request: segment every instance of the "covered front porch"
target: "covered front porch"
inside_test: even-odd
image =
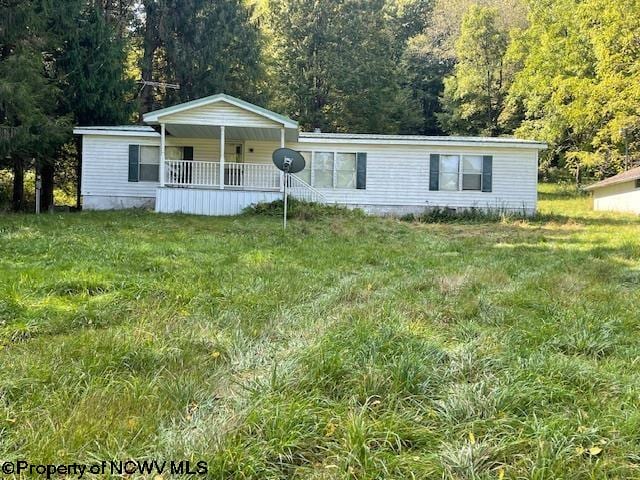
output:
[[[274,200],[281,197],[285,187],[284,175],[272,164],[271,155],[273,151],[298,140],[298,124],[288,118],[227,95],[220,94],[146,114],[143,120],[160,133],[159,186],[156,197],[156,210],[163,212],[179,212],[215,215],[227,215],[239,213],[243,208],[253,203]],[[321,194],[298,177],[290,176],[287,187],[292,196],[308,201],[320,202],[324,200]],[[260,151],[245,151],[247,144],[260,145]]]

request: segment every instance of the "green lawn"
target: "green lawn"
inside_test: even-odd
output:
[[[0,460],[24,458],[34,462],[88,462],[105,459],[191,459],[208,461],[209,478],[445,478],[478,479],[515,478],[549,479],[640,478],[640,218],[589,212],[589,199],[543,185],[540,220],[428,224],[344,216],[292,221],[286,235],[275,217],[214,218],[119,212],[30,216],[0,215]]]

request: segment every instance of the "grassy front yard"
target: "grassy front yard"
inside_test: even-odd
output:
[[[130,212],[0,217],[0,460],[17,458],[53,463],[136,458],[207,460],[210,478],[534,478],[640,478],[640,218],[590,213],[587,200],[546,187],[539,207],[548,216],[529,222],[418,224],[370,218],[333,217],[293,222],[285,235],[277,217],[206,218]]]

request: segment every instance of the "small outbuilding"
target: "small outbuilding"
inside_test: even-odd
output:
[[[639,166],[594,184],[587,186],[585,190],[593,192],[594,210],[599,211],[613,211],[640,214],[640,166]]]

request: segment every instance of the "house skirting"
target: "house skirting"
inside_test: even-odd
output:
[[[214,216],[227,216],[240,214],[245,208],[258,203],[271,202],[282,198],[282,193],[269,191],[250,191],[232,190],[198,189],[163,187],[159,187],[156,192],[155,211],[162,213],[179,213]]]
[[[115,210],[137,208],[153,208],[155,203],[155,198],[151,197],[114,196],[83,195],[82,200],[82,204],[83,210]]]

